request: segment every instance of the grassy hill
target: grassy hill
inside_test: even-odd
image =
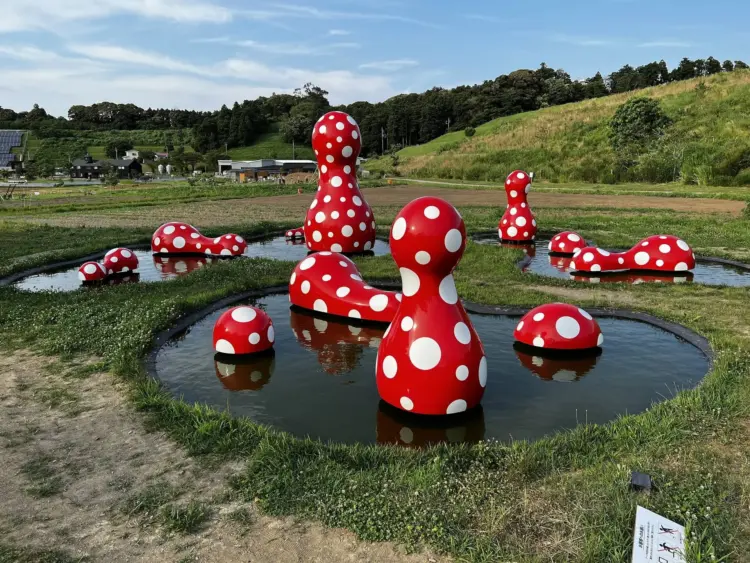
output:
[[[510,170],[518,168],[534,171],[540,179],[555,182],[587,182],[610,183],[627,181],[656,182],[680,181],[710,185],[750,185],[750,71],[738,71],[651,88],[635,92],[544,109],[494,120],[477,128],[475,136],[467,139],[463,131],[450,133],[423,145],[405,148],[398,153],[398,161],[394,169],[394,159],[387,157],[368,162],[367,166],[371,171],[394,172],[410,177],[452,179],[475,181],[503,181]],[[622,168],[608,141],[608,123],[618,107],[633,96],[647,96],[657,99],[674,122],[667,136],[652,150],[642,155],[634,166]]]
[[[261,135],[254,145],[234,148],[229,150],[229,156],[235,160],[253,160],[265,158],[292,159],[293,155],[297,159],[314,159],[314,153],[311,147],[298,145],[293,149],[292,144],[284,142],[280,134],[277,130]]]

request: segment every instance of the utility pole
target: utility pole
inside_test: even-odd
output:
[[[446,121],[447,127],[447,132],[449,132],[450,128],[451,120],[449,117]]]
[[[381,155],[384,154],[385,150],[385,141],[387,136],[383,127],[381,127]]]
[[[228,144],[229,143],[225,142],[225,155],[228,155]]]
[[[292,152],[293,150],[292,156],[292,160],[294,160],[296,159],[295,146],[295,141],[293,137],[292,144]]]

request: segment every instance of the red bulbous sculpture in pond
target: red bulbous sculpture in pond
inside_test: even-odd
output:
[[[216,322],[213,331],[213,347],[216,352],[231,355],[242,355],[260,353],[272,348],[275,338],[273,322],[266,312],[258,308],[247,306],[239,306],[228,310],[222,314]]]
[[[548,250],[552,253],[556,254],[573,255],[577,249],[586,247],[586,243],[584,239],[580,234],[570,231],[565,231],[553,237],[548,246]]]
[[[103,265],[108,275],[130,272],[136,272],[139,265],[138,257],[130,250],[126,248],[115,248],[106,253],[104,260]]]
[[[247,242],[240,236],[232,233],[223,235],[212,239],[204,236],[194,227],[185,223],[171,222],[160,226],[152,237],[151,246],[152,252],[164,254],[201,254],[221,256],[241,256],[247,248]]]
[[[91,261],[93,262],[86,262],[79,267],[78,274],[79,280],[86,282],[95,282],[104,280],[107,276],[107,272],[100,263]]]
[[[487,362],[482,344],[458,298],[452,274],[462,255],[466,244],[465,224],[454,207],[440,198],[423,197],[410,202],[398,215],[391,230],[390,241],[393,257],[401,272],[403,299],[379,349],[377,362],[376,377],[379,394],[385,402],[397,408],[418,414],[435,415],[456,414],[479,405],[487,382]]]
[[[527,242],[532,241],[536,238],[537,224],[533,214],[528,204],[527,196],[531,187],[531,177],[524,171],[516,170],[507,177],[505,187],[508,203],[506,210],[498,225],[498,234],[501,241],[514,242]]]
[[[689,245],[677,237],[669,235],[655,235],[642,240],[631,249],[621,253],[610,252],[596,247],[587,247],[576,250],[570,268],[577,272],[621,272],[629,270],[642,270],[660,272],[687,272],[695,268],[695,255]]]
[[[366,284],[355,264],[343,254],[325,251],[310,255],[297,265],[289,281],[290,302],[300,308],[336,316],[380,322],[390,322],[396,314],[399,302],[402,298],[401,294],[390,291],[378,290]]]
[[[289,239],[304,239],[304,228],[302,227],[301,227],[289,230],[285,233],[286,238]]]
[[[590,314],[584,310],[569,304],[559,303],[552,303],[539,306],[524,315],[514,332],[514,338],[520,343],[537,348],[552,350],[585,350],[599,347],[603,342],[603,336],[600,327]]]
[[[328,251],[348,253],[358,253],[371,250],[375,244],[376,227],[372,211],[360,191],[357,180],[357,158],[361,149],[361,139],[359,127],[352,117],[343,112],[333,111],[324,115],[314,126],[312,140],[320,171],[320,184],[307,214],[304,226],[304,235],[309,249],[313,251]]]

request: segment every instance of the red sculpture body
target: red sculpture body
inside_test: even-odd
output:
[[[243,238],[235,234],[226,234],[212,239],[204,236],[194,227],[185,223],[171,222],[160,226],[153,235],[151,243],[152,252],[166,254],[201,254],[221,256],[241,256],[245,251],[248,245]]]
[[[548,246],[548,250],[552,253],[558,254],[573,255],[576,250],[582,248],[586,247],[586,243],[583,237],[578,233],[570,231],[565,231],[553,237]]]
[[[642,240],[630,250],[620,253],[614,253],[595,247],[586,247],[575,252],[573,261],[570,265],[571,269],[577,272],[621,272],[631,270],[643,270],[659,272],[686,272],[695,268],[695,256],[689,245],[677,237],[669,235],[655,235]]]
[[[386,403],[403,410],[424,415],[443,415],[463,412],[479,404],[487,382],[487,362],[482,344],[458,298],[452,274],[465,249],[466,235],[464,222],[454,207],[442,199],[423,196],[406,205],[398,215],[391,230],[390,241],[393,257],[401,272],[403,300],[379,348],[376,371],[376,378],[379,394]]]
[[[537,231],[536,221],[528,204],[527,197],[531,187],[531,177],[523,171],[518,170],[511,173],[506,180],[505,187],[508,203],[506,210],[498,225],[498,234],[501,241],[508,242],[529,242],[535,239]]]
[[[341,317],[388,323],[394,318],[402,295],[389,291],[381,291],[367,285],[362,279],[361,275],[354,262],[342,254],[325,251],[312,254],[300,262],[296,267],[290,279],[289,287],[291,304],[302,308]]]
[[[79,267],[78,274],[79,279],[84,282],[95,282],[104,280],[107,276],[107,272],[100,263],[91,261],[93,262],[86,262]]]
[[[304,239],[304,230],[303,226],[298,228],[292,229],[287,231],[285,235],[287,239]]]
[[[132,251],[126,248],[115,248],[106,253],[104,260],[103,265],[108,275],[130,272],[136,272],[139,265],[138,259]]]
[[[553,303],[540,306],[530,311],[522,318],[514,332],[514,338],[520,343],[537,348],[542,348],[552,350],[584,350],[599,347],[603,342],[603,335],[598,324],[589,313],[573,305],[561,303]]]
[[[359,253],[371,250],[375,242],[376,226],[371,208],[365,201],[357,183],[356,164],[361,148],[360,130],[353,118],[342,112],[334,111],[326,114],[317,122],[313,130],[312,143],[318,162],[320,173],[320,185],[307,214],[304,226],[304,236],[311,251],[328,251],[348,253]]]
[[[213,345],[215,351],[223,354],[236,355],[253,354],[266,351],[272,348],[275,338],[273,323],[267,313],[261,309],[248,306],[239,306],[231,309],[222,314],[216,322],[213,331]]]

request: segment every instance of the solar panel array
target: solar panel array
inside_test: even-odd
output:
[[[6,167],[15,160],[15,155],[11,154],[11,149],[22,145],[22,132],[18,131],[12,131],[2,130],[0,133],[0,167]]]

